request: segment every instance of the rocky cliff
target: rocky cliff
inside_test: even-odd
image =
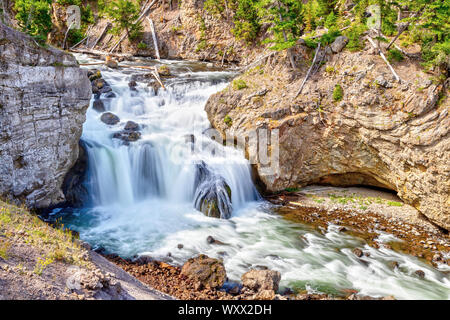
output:
[[[449,114],[450,100],[444,83],[423,72],[418,62],[410,59],[393,65],[402,80],[400,83],[394,80],[388,67],[368,43],[364,50],[354,53],[338,48],[334,53],[330,46],[318,54],[318,70],[309,78],[300,94],[296,96],[310,66],[314,51],[303,45],[295,47],[295,58],[298,70],[292,71],[285,56],[281,52],[263,61],[263,64],[248,71],[227,88],[211,97],[206,106],[209,119],[222,135],[231,134],[246,136],[253,130],[263,128],[279,130],[279,173],[270,175],[264,174],[263,166],[258,162],[255,167],[264,188],[270,192],[317,183],[345,186],[352,185],[367,185],[387,188],[396,191],[401,199],[415,207],[431,220],[443,228],[450,229],[450,119]],[[248,156],[255,157],[255,150],[247,148]]]
[[[49,47],[41,47],[31,38],[0,23],[0,196],[17,199],[32,207],[42,208],[64,201],[64,197],[61,187],[65,176],[78,157],[78,142],[81,135],[85,114],[91,95],[91,87],[85,70],[80,69],[75,58],[71,55]]]

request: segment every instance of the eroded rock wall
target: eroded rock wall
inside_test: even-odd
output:
[[[259,162],[255,167],[264,186],[269,192],[282,190],[288,187],[299,187],[314,183],[327,183],[335,185],[370,185],[387,188],[397,191],[400,198],[415,207],[431,220],[443,228],[450,229],[450,126],[448,89],[430,75],[423,72],[418,61],[408,60],[393,64],[403,81],[399,83],[394,80],[388,67],[369,45],[363,51],[354,53],[345,50],[337,54],[328,49],[323,52],[322,66],[307,81],[301,94],[295,96],[305,76],[314,51],[300,45],[295,50],[295,56],[299,69],[295,72],[289,69],[287,58],[280,52],[260,66],[249,71],[240,77],[247,87],[240,90],[232,86],[212,96],[205,107],[211,122],[223,135],[227,133],[245,136],[251,131],[259,128],[278,129],[280,147],[279,174],[265,175]],[[338,83],[343,90],[343,99],[333,99],[333,91]],[[248,149],[249,157],[255,157],[254,150]]]
[[[82,132],[82,126],[85,120],[85,113],[91,97],[91,87],[85,70],[80,69],[76,60],[73,56],[50,47],[41,47],[31,38],[0,23],[0,196],[19,200],[31,207],[42,208],[64,201],[64,196],[61,188],[65,175],[74,164],[78,156],[78,142]]]

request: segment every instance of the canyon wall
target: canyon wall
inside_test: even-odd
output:
[[[26,203],[30,207],[43,208],[65,201],[61,187],[65,176],[78,157],[78,142],[81,134],[86,112],[91,96],[91,86],[85,70],[80,69],[76,60],[73,56],[53,48],[40,46],[30,37],[8,27],[0,23],[0,193],[1,197]]]
[[[415,207],[428,218],[443,228],[450,229],[450,101],[445,83],[424,72],[419,63],[408,58],[393,65],[403,81],[397,82],[386,64],[368,43],[361,52],[332,52],[333,45],[318,53],[318,70],[309,78],[300,94],[296,96],[308,70],[315,51],[300,43],[293,49],[298,70],[293,72],[284,53],[277,53],[241,76],[224,90],[212,96],[206,105],[209,121],[223,134],[246,136],[253,130],[265,128],[271,131],[279,129],[279,172],[267,175],[259,161],[254,165],[265,191],[272,192],[318,183],[342,186],[351,185],[366,185],[387,188],[396,191],[401,199]],[[256,157],[256,150],[247,148],[247,156]]]

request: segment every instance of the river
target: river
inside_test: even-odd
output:
[[[165,80],[166,90],[159,90],[156,95],[153,89],[139,81],[136,90],[131,90],[128,84],[133,74],[146,74],[146,70],[125,68],[116,70],[100,67],[103,77],[111,86],[116,97],[106,100],[106,109],[120,117],[120,123],[110,127],[100,121],[100,113],[89,107],[82,137],[88,152],[88,172],[85,184],[89,191],[90,198],[83,208],[55,209],[53,216],[62,218],[64,224],[80,233],[80,238],[95,246],[125,257],[146,255],[175,264],[180,264],[200,252],[223,260],[230,281],[239,281],[241,275],[251,268],[265,266],[282,274],[281,287],[340,295],[347,289],[357,290],[360,294],[378,297],[393,295],[396,299],[450,299],[450,280],[448,275],[414,257],[384,248],[374,249],[358,238],[338,231],[337,226],[330,224],[324,235],[309,226],[286,220],[273,212],[273,206],[261,198],[252,182],[250,166],[240,151],[217,144],[203,133],[211,127],[203,107],[210,95],[224,89],[234,76],[233,72],[214,70],[201,63],[162,60],[159,64],[167,64],[174,76]],[[224,179],[231,190],[230,219],[219,219],[206,216],[194,208],[196,194],[195,183],[199,163],[207,166],[210,171]],[[120,131],[129,119],[140,125],[141,139],[128,145],[112,137],[114,133]],[[363,262],[351,252],[356,246],[371,254]],[[380,232],[380,242],[396,240],[389,235]],[[210,235],[225,245],[209,244],[206,240]],[[94,62],[93,58],[77,55],[80,62]],[[422,279],[413,273],[420,268],[426,277]],[[204,145],[212,145],[219,151],[214,154]],[[152,65],[156,62],[145,60],[136,64]],[[394,260],[400,264],[395,270],[389,266]]]

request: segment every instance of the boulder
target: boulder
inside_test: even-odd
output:
[[[105,112],[106,110],[104,104],[104,102],[102,100],[98,99],[96,100],[94,100],[93,105],[93,109],[97,111],[98,112]]]
[[[99,79],[103,76],[102,75],[100,71],[101,70],[92,69],[94,70],[88,70],[87,74],[89,79],[91,82],[97,79]]]
[[[117,132],[113,134],[113,138],[119,139],[126,143],[127,144],[130,142],[134,142],[140,139],[141,137],[141,133],[137,131],[129,131],[125,130],[123,131]]]
[[[107,57],[106,61],[106,65],[107,67],[115,69],[118,68],[118,62],[114,60],[111,58]]]
[[[274,300],[276,296],[276,294],[274,290],[261,290],[251,297],[251,300]]]
[[[185,276],[190,279],[194,280],[198,289],[203,288],[207,288],[216,289],[220,288],[224,285],[226,278],[226,273],[225,268],[222,261],[217,259],[211,258],[205,255],[201,254],[194,258],[189,259],[182,267],[181,274]]]
[[[195,208],[210,217],[228,219],[231,215],[232,210],[231,195],[231,189],[222,177],[212,172],[212,170],[202,161],[196,165],[197,172],[194,187],[195,185],[194,204]]]
[[[171,74],[169,67],[165,65],[163,65],[158,68],[158,72],[160,76],[170,76]]]
[[[124,129],[124,130],[129,131],[138,131],[140,127],[137,123],[132,121],[128,121],[125,126]]]
[[[100,119],[100,120],[106,124],[110,125],[114,125],[120,122],[120,118],[114,114],[110,112],[106,112],[104,113],[103,113]]]
[[[338,53],[342,51],[343,49],[347,44],[349,40],[347,37],[343,36],[338,36],[335,40],[331,45],[331,49],[334,53]]]
[[[268,270],[255,270],[253,269],[242,275],[241,279],[243,286],[257,292],[264,290],[273,290],[275,293],[279,287],[279,283],[281,279],[281,275],[278,271]]]

